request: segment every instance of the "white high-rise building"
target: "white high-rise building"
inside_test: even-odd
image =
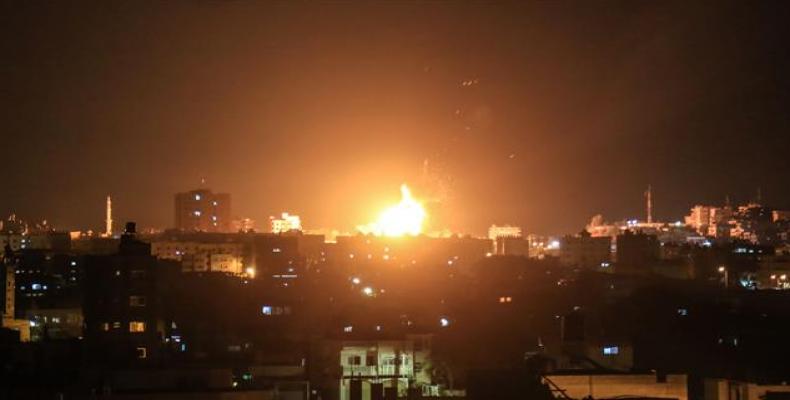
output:
[[[300,217],[297,215],[291,215],[287,212],[281,213],[281,218],[270,217],[271,225],[271,229],[272,233],[284,233],[292,231],[301,231],[302,229]]]

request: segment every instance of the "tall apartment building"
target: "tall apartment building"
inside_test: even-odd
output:
[[[588,268],[593,268],[606,267],[611,260],[611,237],[606,236],[602,237],[592,237],[588,231],[584,230],[577,235],[573,236],[566,236],[562,238],[560,248],[560,263],[563,265],[571,265]]]
[[[177,229],[185,231],[218,232],[230,232],[232,229],[231,212],[231,201],[230,194],[224,193],[214,193],[208,189],[198,189],[187,192],[175,194],[175,223]]]

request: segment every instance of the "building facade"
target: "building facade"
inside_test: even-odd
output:
[[[206,189],[198,189],[183,193],[179,193],[175,195],[175,228],[184,231],[217,232],[230,232],[232,229],[231,210],[231,199],[230,194],[224,193],[214,193],[210,190]]]

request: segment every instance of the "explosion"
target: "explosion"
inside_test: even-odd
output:
[[[404,184],[400,187],[401,193],[401,200],[398,204],[385,209],[380,215],[377,221],[372,223],[367,226],[358,228],[364,233],[372,233],[377,236],[386,236],[395,237],[407,235],[416,236],[421,233],[423,223],[426,217],[426,213],[422,205],[412,197],[409,188]]]

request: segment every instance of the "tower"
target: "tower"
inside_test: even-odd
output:
[[[104,236],[108,237],[112,237],[112,205],[111,198],[108,194],[106,201],[106,224]]]
[[[652,212],[652,190],[651,185],[648,185],[647,191],[645,192],[646,200],[647,222],[649,224],[653,223]]]
[[[15,311],[15,267],[13,257],[13,252],[10,246],[6,244],[0,263],[2,263],[0,270],[2,270],[3,274],[2,279],[4,291],[4,297],[2,313],[2,319],[14,319]],[[3,322],[0,326],[4,326]]]

